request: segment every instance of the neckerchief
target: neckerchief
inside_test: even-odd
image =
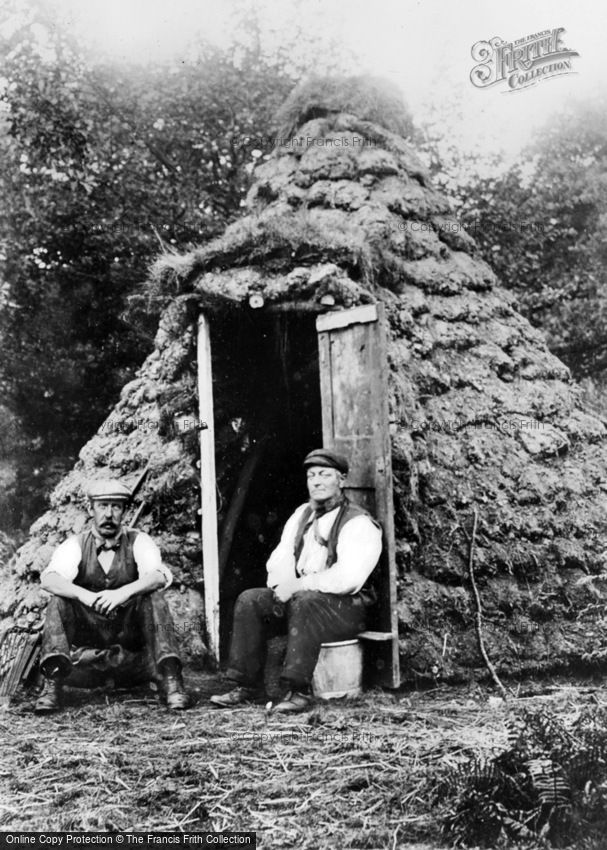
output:
[[[96,542],[96,551],[97,555],[103,551],[115,551],[119,548],[123,532],[121,527],[115,537],[111,538],[104,538],[93,528],[92,530],[93,536]]]
[[[338,495],[330,499],[321,502],[311,499],[309,503],[312,512],[304,530],[304,536],[312,525],[314,540],[320,545],[326,547],[329,541],[322,537],[318,529],[318,519],[328,513],[344,504],[345,498],[342,491]]]
[[[342,491],[337,495],[329,499],[319,502],[311,498],[309,504],[315,517],[318,518],[343,504],[345,498],[343,493]]]

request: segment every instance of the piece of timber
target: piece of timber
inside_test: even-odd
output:
[[[378,642],[385,641],[391,641],[394,637],[394,632],[388,632],[367,630],[357,634],[357,638],[367,640]]]
[[[220,616],[219,593],[219,569],[216,492],[214,423],[210,328],[209,323],[205,315],[201,313],[198,324],[198,388],[200,421],[207,423],[207,428],[200,430],[201,516],[202,549],[207,647],[210,661],[219,664],[219,620]]]

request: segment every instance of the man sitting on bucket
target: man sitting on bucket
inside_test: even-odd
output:
[[[189,701],[182,682],[181,665],[173,622],[166,602],[159,590],[168,587],[172,580],[171,571],[162,563],[159,549],[147,534],[121,526],[130,496],[130,490],[117,480],[103,480],[92,483],[88,491],[92,527],[82,534],[71,537],[59,546],[41,576],[42,588],[53,595],[46,610],[41,649],[41,669],[45,679],[44,688],[34,709],[42,714],[60,709],[63,684],[102,683],[100,680],[121,678],[131,682],[136,674],[160,678],[168,708],[186,709]],[[96,673],[97,681],[89,681]]]
[[[236,601],[227,677],[234,686],[226,694],[211,696],[211,702],[217,706],[229,708],[255,698],[265,664],[267,638],[282,633],[287,635],[287,648],[281,675],[285,696],[273,710],[282,713],[303,711],[311,707],[310,685],[322,643],[352,639],[365,627],[366,611],[374,595],[365,585],[377,563],[382,550],[382,532],[375,520],[363,509],[349,502],[343,492],[348,466],[348,459],[326,448],[309,452],[304,461],[310,501],[300,506],[286,523],[280,542],[267,561],[267,587],[245,590]]]

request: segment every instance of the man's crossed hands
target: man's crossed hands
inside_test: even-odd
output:
[[[302,589],[301,586],[301,579],[294,576],[277,584],[273,589],[275,594],[281,602],[287,602],[293,595],[295,593]]]
[[[106,616],[119,607],[127,602],[131,597],[130,591],[125,586],[120,588],[105,590],[97,592],[90,591],[83,588],[80,596],[80,600],[83,604],[97,612]]]

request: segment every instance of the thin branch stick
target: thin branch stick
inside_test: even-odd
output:
[[[135,528],[141,516],[144,511],[148,506],[145,501],[140,503],[134,516],[130,524],[131,528]]]
[[[499,677],[486,651],[482,630],[482,609],[481,600],[476,581],[474,571],[474,562],[475,546],[478,523],[478,512],[475,507],[472,535],[469,541],[469,549],[468,570],[471,584],[475,600],[476,613],[475,618],[475,628],[479,650],[495,685],[506,702],[508,699],[508,694]]]

